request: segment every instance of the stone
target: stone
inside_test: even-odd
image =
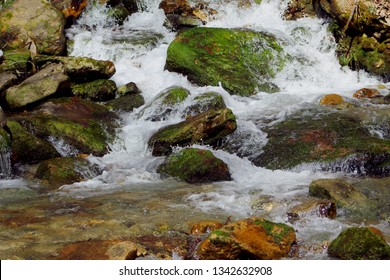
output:
[[[217,221],[202,221],[192,225],[190,233],[193,235],[197,235],[208,234],[213,231],[214,231],[223,227],[223,224]]]
[[[186,146],[199,143],[216,147],[222,139],[236,130],[237,126],[235,117],[232,111],[228,108],[220,110],[210,110],[181,122],[177,124],[170,125],[162,128],[152,135],[148,142],[149,147],[152,149],[152,154],[156,156],[170,155],[174,146]]]
[[[357,91],[353,94],[353,97],[358,98],[372,98],[380,96],[380,92],[376,89],[363,88]]]
[[[87,159],[78,158],[70,157],[62,157],[45,160],[40,163],[34,177],[37,179],[43,180],[43,184],[47,186],[46,190],[55,190],[64,185],[72,184],[78,182],[93,178],[100,175],[101,171],[99,167],[90,163]]]
[[[177,72],[186,75],[191,82],[200,85],[209,85],[216,86],[220,85],[232,95],[251,96],[261,91],[268,92],[275,92],[279,89],[272,83],[272,78],[284,67],[285,61],[285,56],[282,48],[274,37],[267,34],[244,29],[209,28],[197,27],[179,33],[169,46],[167,52],[167,58],[165,67],[168,71]]]
[[[352,227],[342,231],[336,239],[331,242],[328,248],[328,254],[332,257],[348,260],[390,260],[390,246],[386,242],[381,232],[377,228],[363,227]]]
[[[204,112],[212,109],[217,110],[223,109],[227,107],[221,95],[217,93],[212,92],[208,92],[197,96],[193,99],[192,104],[189,106],[184,110],[184,117],[189,118],[187,117],[192,117]]]
[[[321,98],[320,103],[322,105],[338,105],[344,102],[344,101],[343,97],[337,94],[328,94]]]
[[[0,72],[10,72],[16,75],[16,74],[22,78],[29,75],[32,69],[31,68],[31,54],[28,50],[24,49],[14,49],[12,50],[8,50],[4,51],[3,60],[3,61],[0,65]]]
[[[213,155],[211,151],[193,148],[187,148],[170,155],[163,164],[159,166],[157,171],[162,174],[164,174],[178,178],[192,184],[209,183],[219,181],[231,181],[231,176],[227,164]]]
[[[69,88],[69,77],[64,74],[65,70],[63,64],[50,64],[37,73],[25,80],[19,85],[9,88],[5,93],[5,97],[8,107],[12,109],[19,109],[37,102],[50,96],[63,92]]]
[[[115,99],[109,101],[105,103],[105,107],[106,106],[111,110],[123,112],[131,112],[135,109],[140,107],[145,104],[145,102],[144,97],[140,94],[129,94],[121,96],[120,96]]]
[[[226,225],[219,229],[212,231],[208,237],[200,244],[196,252],[198,259],[230,260],[243,259],[259,259],[266,260],[283,258],[288,254],[292,246],[296,241],[296,237],[294,229],[286,224],[276,223],[257,217],[253,217],[244,220],[240,220]]]
[[[0,10],[0,28],[2,35],[0,41],[0,45],[11,49],[22,48],[26,47],[30,48],[34,47],[38,53],[55,55],[62,54],[65,49],[65,37],[64,33],[65,21],[64,17],[61,12],[52,5],[49,1],[37,0],[14,0],[7,8]]]
[[[14,85],[17,80],[17,76],[14,74],[10,72],[0,72],[0,97],[4,91],[10,87]]]
[[[71,86],[71,90],[74,95],[90,101],[100,102],[107,101],[115,99],[117,91],[116,83],[114,81],[105,79],[100,79],[81,84],[74,84]]]

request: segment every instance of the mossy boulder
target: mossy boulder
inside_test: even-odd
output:
[[[328,248],[328,254],[333,257],[342,259],[353,260],[386,260],[390,259],[390,246],[388,245],[378,229],[369,227],[353,227],[342,231],[336,239],[331,242]]]
[[[131,112],[135,109],[140,107],[145,104],[145,100],[141,94],[127,94],[129,95],[120,96],[115,99],[109,101],[105,103],[105,107],[106,106],[110,109],[115,111],[126,112]]]
[[[236,119],[232,111],[228,108],[220,110],[210,110],[181,122],[177,124],[170,125],[162,128],[152,135],[148,142],[149,147],[152,149],[152,154],[155,156],[159,156],[168,155],[172,152],[172,148],[176,146],[186,146],[198,143],[201,144],[210,145],[215,147],[219,145],[223,138],[235,131],[237,127]]]
[[[217,93],[213,92],[208,92],[203,94],[202,94],[195,97],[192,101],[191,105],[187,107],[184,111],[185,118],[186,117],[192,117],[204,112],[212,109],[217,110],[223,109],[227,107],[221,95]]]
[[[32,111],[29,115],[21,114],[16,115],[11,118],[19,123],[35,136],[42,139],[52,138],[63,141],[79,153],[92,154],[97,156],[101,156],[108,152],[109,143],[114,140],[115,130],[118,118],[114,113],[109,111],[105,106],[97,104],[93,102],[76,97],[63,97],[65,98],[52,99],[44,103]]]
[[[217,181],[230,181],[231,179],[229,169],[226,163],[214,156],[211,151],[193,148],[187,148],[170,155],[163,164],[159,166],[158,171],[160,173],[175,177],[190,183],[209,183]]]
[[[60,157],[60,153],[48,142],[35,136],[30,133],[22,126],[18,123],[14,121],[8,121],[7,124],[9,128],[12,133],[12,162],[15,163],[27,164],[39,162],[51,158]]]
[[[97,176],[102,173],[98,166],[90,163],[87,159],[80,158],[66,157],[56,158],[47,160],[40,163],[34,177],[37,179],[44,180],[43,184],[47,187],[48,190],[53,190],[57,189],[63,185],[70,184],[77,182],[83,181]]]
[[[64,33],[65,21],[63,14],[48,1],[38,0],[14,0],[8,7],[0,10],[0,30],[2,35],[0,38],[0,45],[11,49],[22,48],[29,44],[31,49],[36,49],[37,53],[48,54],[62,54],[65,49],[65,37]]]
[[[6,90],[5,95],[6,103],[10,109],[19,109],[37,102],[49,97],[66,91],[69,87],[69,77],[64,74],[65,70],[63,64],[49,64],[40,71],[25,80],[20,84],[12,87]]]
[[[82,83],[87,82],[93,81],[99,79],[109,79],[115,74],[116,70],[114,63],[111,61],[102,60],[98,60],[86,57],[58,56],[49,56],[39,55],[34,58],[34,62],[37,66],[41,66],[50,63],[62,63],[65,68],[65,72],[70,78],[72,82]]]
[[[2,94],[5,90],[14,85],[17,81],[17,76],[11,72],[1,72],[0,70],[0,97],[2,100]]]
[[[285,61],[285,56],[282,48],[274,37],[267,34],[244,29],[207,28],[201,27],[190,29],[178,34],[174,41],[170,43],[167,53],[167,58],[165,68],[170,71],[181,73],[188,76],[188,79],[192,82],[199,85],[209,85],[218,86],[220,82],[222,87],[232,94],[244,96],[248,96],[253,95],[260,91],[271,92],[277,91],[277,88],[272,83],[272,78],[283,68]]]
[[[15,49],[11,50],[5,50],[3,54],[3,58],[0,67],[0,72],[10,72],[16,74],[22,78],[28,76],[32,70],[31,55],[30,51],[25,49]]]
[[[227,260],[244,259],[261,259],[265,260],[274,259],[279,259],[287,256],[292,246],[296,241],[295,229],[287,225],[279,223],[275,223],[258,217],[253,217],[244,220],[240,220],[226,225],[219,229],[212,231],[208,237],[200,244],[196,252],[198,258],[203,259]]]
[[[99,79],[94,81],[80,84],[74,84],[71,86],[71,90],[74,95],[80,97],[84,99],[98,102],[111,100],[115,99],[117,90],[116,84],[114,81],[105,79]]]
[[[377,138],[372,135],[360,118],[363,114],[376,113],[372,111],[366,112],[358,108],[352,108],[347,110],[335,111],[331,108],[324,107],[320,108],[306,109],[301,110],[276,125],[264,129],[268,136],[268,141],[263,150],[262,154],[251,159],[256,165],[273,169],[285,169],[292,168],[305,163],[316,163],[320,169],[328,170],[350,172],[367,175],[388,176],[390,169],[390,140]]]

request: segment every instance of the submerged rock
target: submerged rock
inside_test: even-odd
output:
[[[338,237],[330,243],[328,250],[328,254],[333,257],[350,260],[380,260],[378,259],[386,260],[390,259],[390,246],[386,242],[381,233],[378,229],[369,227],[353,227],[342,231]]]
[[[184,115],[186,118],[195,116],[199,114],[212,109],[217,110],[223,109],[227,107],[221,95],[217,93],[212,92],[208,92],[203,94],[196,96],[193,100],[191,105],[187,107],[184,111]]]
[[[169,156],[163,164],[159,166],[158,171],[160,173],[172,176],[193,184],[202,183],[209,183],[217,181],[227,181],[231,180],[231,177],[228,166],[224,162],[213,155],[211,151],[192,148],[188,148],[180,151]]]
[[[154,156],[161,156],[171,154],[173,146],[187,146],[197,143],[201,143],[207,145],[218,146],[218,144],[223,138],[236,130],[237,125],[235,116],[230,109],[224,109],[220,110],[210,110],[191,118],[177,124],[167,126],[160,129],[149,139],[148,144],[151,149]]]
[[[231,260],[240,259],[279,259],[288,255],[292,245],[296,242],[296,236],[293,228],[284,224],[276,223],[260,218],[253,217],[228,224],[221,228],[213,231],[210,234],[199,246],[196,253],[199,259],[227,259]]]
[[[93,178],[99,175],[101,172],[100,168],[96,165],[91,164],[88,160],[81,158],[65,157],[60,158],[56,158],[47,160],[40,163],[36,172],[35,178],[39,179],[44,180],[44,185],[46,185],[49,190],[55,190],[64,185],[70,184],[82,181]]]
[[[61,12],[52,5],[49,1],[33,0],[15,0],[6,8],[0,10],[0,28],[2,35],[0,38],[0,45],[9,48],[23,48],[28,45],[31,50],[44,54],[62,54],[65,49],[65,37],[64,33],[65,21]]]
[[[285,61],[283,50],[275,38],[267,34],[244,29],[206,28],[201,27],[188,30],[179,34],[169,46],[167,53],[167,57],[165,69],[187,75],[189,80],[194,83],[200,85],[209,85],[218,86],[220,82],[222,86],[231,94],[245,96],[253,95],[260,91],[271,92],[277,91],[276,86],[272,84],[272,78],[283,68]]]

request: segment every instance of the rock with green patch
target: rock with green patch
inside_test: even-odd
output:
[[[39,55],[34,58],[34,62],[39,66],[43,65],[47,63],[62,63],[65,68],[65,72],[70,78],[73,82],[82,83],[91,81],[99,79],[108,79],[112,77],[115,73],[116,69],[114,63],[111,61],[102,60],[98,60],[91,58],[86,57],[56,56],[49,56]]]
[[[74,84],[70,87],[73,94],[87,100],[95,101],[96,102],[103,101],[107,101],[115,99],[116,95],[117,89],[115,82],[111,80],[103,79],[100,79],[85,83],[79,84]]]
[[[65,37],[64,33],[65,21],[63,14],[48,1],[38,0],[14,0],[7,8],[0,10],[0,30],[2,35],[0,41],[0,45],[11,49],[28,47],[34,52],[45,54],[62,54],[65,49]]]
[[[353,227],[342,231],[336,239],[331,242],[328,248],[328,254],[332,257],[349,260],[390,260],[390,247],[377,229],[369,227]]]
[[[212,109],[217,110],[223,109],[227,107],[221,95],[217,93],[213,92],[208,92],[195,97],[193,100],[191,105],[187,107],[184,111],[184,116],[188,118],[188,117],[192,117],[204,112]]]
[[[287,225],[279,223],[275,223],[258,217],[253,217],[244,220],[240,220],[226,225],[219,229],[212,231],[208,237],[200,244],[196,252],[198,258],[203,259],[225,260],[248,259],[264,259],[262,260],[278,259],[286,257],[290,250],[292,245],[296,242],[295,230],[291,227]]]
[[[8,50],[4,51],[2,64],[1,62],[0,67],[0,72],[10,72],[16,74],[21,77],[28,76],[32,69],[31,56],[31,52],[25,49],[14,49],[12,50]]]
[[[105,103],[105,107],[106,106],[110,109],[115,111],[126,112],[131,112],[135,109],[140,107],[145,104],[145,101],[142,95],[137,93],[138,94],[129,94],[117,97],[118,98],[109,101]]]
[[[51,96],[58,94],[65,91],[69,88],[69,77],[64,74],[65,70],[63,64],[49,64],[40,71],[22,82],[21,84],[14,86],[6,90],[5,97],[8,107],[12,109],[19,109]]]
[[[27,164],[39,162],[43,160],[46,160],[51,158],[60,157],[60,153],[48,142],[35,136],[30,133],[23,127],[18,123],[14,121],[8,121],[7,124],[12,134],[12,162],[15,163]]]
[[[187,148],[170,155],[163,164],[158,167],[158,172],[164,174],[183,180],[190,183],[209,183],[217,181],[231,181],[231,176],[227,164],[213,155],[211,151],[193,148]]]
[[[170,115],[178,112],[180,106],[186,98],[190,96],[190,92],[186,89],[182,87],[178,86],[174,86],[160,92],[140,113],[140,115],[148,115],[147,120],[155,121],[159,121],[167,119]]]
[[[1,97],[3,92],[7,89],[15,84],[17,80],[17,76],[14,74],[10,72],[0,72],[0,99]]]
[[[265,129],[268,136],[268,143],[262,148],[263,152],[251,159],[256,165],[273,169],[285,169],[308,163],[315,163],[317,167],[312,167],[326,170],[341,171],[376,176],[387,176],[390,171],[390,140],[374,137],[363,123],[362,118],[363,111],[359,108],[352,108],[337,112],[328,108],[314,108],[312,109],[303,109],[290,116],[285,120]],[[375,111],[368,111],[367,114],[375,114]],[[388,121],[387,116],[383,119]]]
[[[22,114],[15,115],[12,119],[19,123],[35,136],[42,139],[46,139],[52,137],[63,141],[79,153],[92,154],[97,156],[101,156],[108,152],[108,146],[110,142],[114,140],[118,117],[114,113],[109,111],[105,106],[97,104],[93,102],[76,97],[52,99],[44,103],[38,107],[28,115]]]
[[[196,143],[214,146],[215,147],[219,145],[223,138],[235,131],[237,127],[236,119],[232,111],[228,108],[220,110],[210,110],[181,122],[177,124],[170,125],[162,128],[152,135],[148,142],[149,147],[152,149],[152,154],[155,156],[161,156],[170,154],[174,146],[188,146]]]
[[[47,160],[40,163],[36,172],[35,177],[37,179],[44,180],[44,184],[46,185],[48,190],[55,190],[64,185],[70,184],[88,179],[95,177],[101,173],[101,171],[97,165],[91,164],[88,160],[80,158],[66,157],[55,158]]]
[[[253,95],[260,91],[271,92],[277,91],[276,86],[272,82],[272,78],[284,67],[285,57],[282,47],[273,36],[267,34],[244,29],[206,28],[200,27],[190,29],[179,34],[169,46],[167,53],[167,59],[165,67],[167,70],[185,74],[191,82],[200,85],[209,85],[218,86],[220,82],[222,87],[232,94],[244,96],[248,96]]]

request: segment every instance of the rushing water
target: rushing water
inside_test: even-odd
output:
[[[91,5],[74,26],[67,31],[67,36],[74,41],[70,55],[83,56],[114,61],[117,71],[113,78],[118,86],[134,81],[142,92],[147,104],[131,113],[122,115],[124,125],[118,132],[118,138],[111,146],[110,153],[101,158],[90,157],[91,161],[100,165],[105,170],[103,174],[91,180],[63,187],[48,200],[37,194],[32,206],[43,211],[37,205],[41,203],[46,205],[53,201],[67,205],[62,208],[43,207],[55,218],[57,213],[77,213],[83,205],[98,201],[103,206],[95,207],[96,215],[106,221],[110,219],[130,219],[143,225],[168,221],[173,226],[195,218],[215,218],[224,219],[228,216],[242,218],[251,215],[262,215],[276,222],[286,222],[286,211],[295,204],[298,198],[307,195],[309,182],[318,178],[331,178],[344,175],[313,171],[310,167],[293,171],[270,170],[254,166],[248,159],[220,150],[212,152],[227,163],[234,181],[195,187],[169,179],[161,179],[156,172],[156,166],[164,159],[152,157],[147,145],[148,138],[159,128],[182,120],[181,110],[189,103],[184,104],[166,120],[158,122],[148,121],[148,110],[144,110],[159,92],[171,86],[182,86],[190,90],[192,99],[200,94],[211,90],[221,94],[226,104],[236,114],[238,125],[237,134],[242,134],[239,150],[242,155],[251,154],[251,147],[267,143],[267,136],[261,129],[261,120],[278,122],[296,110],[318,100],[321,95],[335,92],[348,97],[356,90],[364,86],[379,85],[379,81],[362,71],[358,73],[340,66],[335,55],[335,43],[324,20],[307,18],[294,21],[284,21],[281,17],[288,0],[264,1],[261,5],[254,4],[248,9],[238,8],[234,1],[203,1],[219,12],[206,25],[212,27],[245,27],[274,34],[281,42],[285,50],[293,58],[273,82],[282,90],[276,94],[259,93],[252,97],[231,96],[221,87],[198,87],[191,84],[183,75],[164,71],[167,47],[176,35],[164,27],[165,17],[163,11],[158,9],[159,0],[144,0],[142,7],[143,11],[130,16],[122,26],[117,26],[104,7]],[[333,239],[346,224],[342,219],[331,220],[312,215],[303,222],[295,225],[299,239],[318,249],[305,254],[303,258],[326,258],[326,254],[321,249],[322,242]],[[19,181],[0,181],[2,188],[9,190],[3,193],[0,202],[9,205],[22,201],[35,188],[34,183]],[[35,253],[49,241],[62,242],[74,240],[66,236],[66,225],[60,237],[51,237],[47,231],[35,229],[41,237],[30,237],[41,245],[33,248]],[[386,234],[390,233],[384,221],[377,224]],[[14,232],[9,234],[25,240],[28,229],[24,234]],[[113,237],[94,232],[87,237]],[[9,206],[15,211],[20,211],[21,206]],[[21,186],[19,191],[13,190],[17,186]],[[118,230],[114,236],[121,235]]]

